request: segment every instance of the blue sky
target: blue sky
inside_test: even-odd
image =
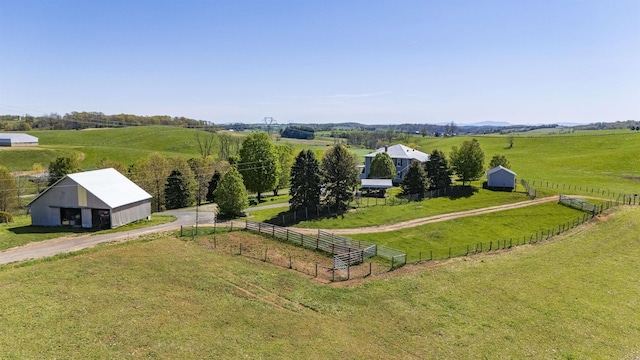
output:
[[[40,114],[79,111],[181,116],[216,122],[259,122],[268,115],[280,122],[319,123],[352,121],[371,124],[502,121],[513,123],[595,122],[640,119],[640,1],[454,1],[401,0],[391,1],[320,0],[210,1],[63,1],[1,0],[0,5],[0,114]]]

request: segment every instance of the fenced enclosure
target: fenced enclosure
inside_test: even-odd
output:
[[[245,228],[250,231],[268,235],[309,249],[317,250],[334,255],[334,268],[341,270],[349,266],[361,263],[365,260],[374,256],[378,256],[392,261],[392,267],[400,267],[406,263],[406,254],[394,249],[360,240],[354,240],[349,238],[318,230],[317,236],[306,235],[292,230],[271,224],[254,222],[246,220],[245,224]]]
[[[224,251],[230,254],[246,256],[302,272],[308,275],[331,281],[338,281],[351,279],[355,277],[366,277],[374,273],[386,272],[405,265],[407,261],[407,255],[400,251],[364,241],[352,239],[319,230],[316,235],[305,234],[271,224],[248,221],[241,222],[231,222],[225,227],[201,227],[200,233],[205,229],[213,234],[213,240],[208,242],[210,248]],[[302,259],[303,255],[297,257],[290,254],[285,254],[273,248],[253,245],[247,243],[229,244],[220,243],[216,238],[216,232],[231,232],[243,229],[273,238],[298,247],[333,255],[330,261],[311,261]],[[197,234],[194,228],[181,227],[180,236],[190,236],[193,240]],[[390,266],[380,263],[364,262],[375,255],[390,262]]]
[[[479,242],[466,245],[456,246],[452,246],[447,249],[436,251],[427,249],[417,253],[407,254],[408,258],[407,263],[417,263],[434,260],[445,260],[450,258],[459,257],[508,249],[527,244],[535,244],[542,241],[547,240],[567,232],[581,225],[605,211],[622,203],[610,200],[598,205],[593,204],[593,210],[584,209],[585,213],[578,217],[572,220],[547,229],[542,229],[532,234],[524,234],[506,239],[498,239],[486,242]]]

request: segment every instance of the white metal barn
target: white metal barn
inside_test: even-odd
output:
[[[516,178],[516,173],[500,165],[496,167],[491,169],[486,172],[487,176],[487,184],[488,188],[513,189],[515,188]]]
[[[115,228],[140,219],[149,218],[151,213],[151,195],[113,168],[104,169],[67,175],[45,190],[27,205],[31,208],[32,225],[39,226],[81,226],[85,228]]]
[[[38,138],[27,134],[21,133],[0,133],[0,146],[16,147],[17,146],[38,146],[39,142]]]

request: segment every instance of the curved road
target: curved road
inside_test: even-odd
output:
[[[95,246],[100,243],[124,241],[137,238],[148,234],[172,231],[178,229],[182,226],[191,226],[195,224],[197,215],[199,225],[206,226],[215,223],[215,205],[206,205],[198,208],[191,208],[168,211],[159,214],[173,215],[177,217],[176,221],[151,227],[115,233],[93,235],[89,234],[80,236],[70,236],[32,243],[0,252],[0,265],[14,262],[53,256],[58,254],[71,252]],[[525,207],[558,200],[557,195],[544,198],[509,204],[438,215],[387,225],[349,229],[330,229],[326,231],[336,234],[350,234],[394,231],[405,228],[414,227],[430,223],[450,220],[452,219],[501,211]],[[319,229],[289,228],[294,231],[307,234],[317,234]],[[289,206],[285,204],[264,205],[265,208]],[[224,226],[229,223],[218,223],[219,226]]]

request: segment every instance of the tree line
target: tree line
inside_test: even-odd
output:
[[[77,130],[89,128],[110,128],[117,127],[163,125],[193,128],[197,128],[209,131],[216,131],[218,128],[210,122],[182,117],[172,117],[165,115],[142,116],[129,114],[123,114],[107,115],[101,112],[72,112],[61,115],[54,113],[37,116],[26,115],[22,116],[14,115],[4,115],[0,116],[0,130],[9,131],[54,130]]]

